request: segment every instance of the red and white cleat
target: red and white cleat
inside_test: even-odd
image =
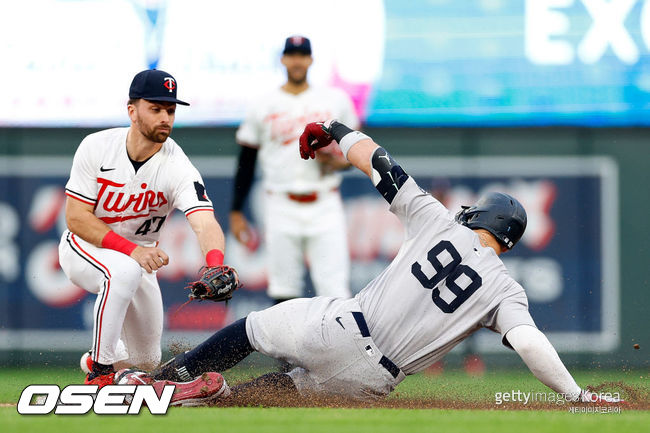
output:
[[[147,374],[141,371],[131,370],[121,370],[116,373],[115,384],[143,385],[152,385],[158,395],[162,395],[163,390],[166,385],[175,385],[175,390],[169,406],[202,406],[210,404],[219,398],[228,397],[231,392],[229,387],[221,374],[214,372],[207,372],[191,381],[185,382],[176,382],[165,380],[156,381]]]
[[[88,379],[90,375],[87,375],[84,384],[91,385],[98,385],[98,390],[107,385],[113,385],[114,381],[115,373],[112,373],[104,375],[98,376],[92,379]]]
[[[115,384],[125,385],[148,385],[152,384],[156,381],[149,376],[146,372],[138,370],[130,369],[122,369],[115,373]]]

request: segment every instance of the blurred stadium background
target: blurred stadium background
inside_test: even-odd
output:
[[[650,168],[650,3],[642,0],[554,0],[304,1],[59,0],[4,1],[0,20],[0,58],[3,62],[0,113],[0,365],[51,365],[75,362],[91,343],[93,297],[70,284],[58,265],[57,246],[64,224],[64,188],[75,149],[85,135],[103,128],[129,125],[125,107],[130,79],[140,70],[155,67],[172,72],[179,82],[179,97],[193,105],[179,108],[173,136],[202,172],[219,220],[227,231],[235,157],[234,131],[253,98],[284,80],[279,58],[285,36],[302,33],[312,39],[315,63],[310,73],[310,83],[340,86],[350,94],[370,136],[390,150],[411,175],[455,210],[487,189],[502,189],[518,197],[529,211],[529,228],[520,246],[503,260],[528,292],[531,313],[570,367],[649,368],[650,242],[648,231]],[[202,262],[197,244],[181,214],[173,214],[161,242],[172,263],[159,273],[166,309],[165,349],[174,344],[192,345],[231,321],[271,304],[265,290],[264,246],[251,252],[228,239],[227,261],[239,270],[245,286],[228,306],[192,303],[174,314],[186,298],[185,282],[194,278]],[[358,291],[394,257],[401,242],[401,227],[365,178],[350,171],[343,185],[353,266],[352,291]],[[471,343],[490,367],[524,365],[500,345],[498,336],[481,331]],[[261,207],[259,190],[247,210],[254,221]],[[460,347],[448,357],[449,365],[459,364],[468,347]]]

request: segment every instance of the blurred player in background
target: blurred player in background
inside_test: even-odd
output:
[[[208,266],[217,266],[223,263],[224,235],[214,216],[212,203],[208,197],[201,176],[176,142],[169,137],[174,123],[176,104],[190,105],[177,99],[177,83],[169,73],[158,70],[145,70],[134,76],[129,92],[128,111],[131,127],[109,129],[89,135],[80,144],[75,154],[69,180],[66,185],[66,220],[68,229],[63,233],[59,247],[59,258],[62,269],[72,282],[97,296],[95,305],[92,349],[82,357],[81,367],[87,374],[86,383],[102,386],[113,382],[114,369],[135,365],[145,368],[153,368],[159,364],[161,356],[160,344],[163,327],[163,303],[155,272],[170,262],[167,254],[158,247],[158,237],[168,215],[175,207],[184,213],[197,237]]]
[[[302,36],[293,36],[286,39],[281,61],[287,72],[287,82],[282,86],[261,97],[250,109],[236,134],[236,140],[241,146],[234,187],[232,209],[230,215],[230,228],[237,240],[252,247],[255,243],[255,232],[241,211],[252,184],[258,152],[262,171],[262,178],[265,197],[264,212],[264,229],[267,252],[267,266],[269,279],[268,294],[277,303],[303,295],[304,264],[307,259],[316,294],[323,296],[349,296],[349,256],[342,200],[338,190],[342,177],[337,171],[350,166],[335,146],[319,151],[315,160],[304,163],[296,151],[298,140],[305,124],[323,118],[336,117],[356,128],[359,124],[352,101],[342,90],[329,87],[314,87],[307,82],[307,72],[313,61],[310,40]]]
[[[536,326],[528,310],[528,300],[523,288],[509,274],[499,256],[513,248],[524,233],[527,223],[526,211],[515,198],[503,193],[487,193],[472,206],[465,206],[455,215],[420,187],[386,151],[367,136],[336,121],[308,124],[299,141],[302,158],[313,158],[317,149],[336,140],[349,161],[368,176],[405,227],[405,239],[396,258],[354,298],[315,297],[291,300],[251,314],[216,333],[191,351],[179,355],[151,374],[124,371],[117,375],[122,383],[148,383],[198,376],[208,371],[225,371],[254,351],[289,361],[298,367],[287,373],[271,373],[232,388],[231,404],[251,404],[265,395],[294,402],[312,394],[367,400],[385,397],[407,376],[426,369],[481,327],[501,334],[503,344],[517,352],[534,375],[543,383],[570,401],[614,403],[619,399],[594,394],[581,388],[567,370],[550,342]]]

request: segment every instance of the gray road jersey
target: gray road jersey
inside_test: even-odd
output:
[[[405,227],[405,239],[396,257],[387,268],[356,296],[366,318],[372,336],[380,350],[407,374],[412,374],[425,368],[442,357],[456,345],[480,328],[485,327],[503,335],[516,326],[524,324],[535,326],[529,313],[527,299],[522,287],[510,277],[504,265],[492,248],[483,247],[474,231],[455,222],[454,215],[432,196],[420,189],[413,179],[409,178],[394,198],[390,210],[399,217]]]

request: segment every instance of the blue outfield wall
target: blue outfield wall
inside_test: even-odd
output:
[[[648,307],[647,270],[637,265],[648,261],[647,236],[642,232],[630,233],[637,221],[627,217],[630,195],[638,212],[648,207],[647,188],[642,189],[649,153],[630,154],[644,148],[631,130],[622,134],[630,144],[608,143],[596,134],[612,131],[482,130],[377,129],[368,131],[393,153],[411,176],[454,211],[486,190],[503,190],[518,197],[529,212],[529,229],[516,250],[503,257],[511,273],[527,289],[532,316],[562,354],[586,366],[597,360],[616,366],[648,366],[644,351],[649,329],[641,325]],[[55,137],[55,143],[65,149],[64,156],[53,155],[44,147],[41,155],[7,152],[0,159],[0,292],[0,351],[80,352],[90,345],[94,296],[68,283],[57,262],[58,237],[64,228],[64,186],[76,144],[86,131],[69,130],[67,143]],[[231,321],[271,304],[264,292],[266,277],[263,242],[258,250],[248,251],[228,237],[227,261],[237,267],[245,284],[227,308],[222,304],[192,303],[177,311],[186,298],[185,282],[194,278],[202,262],[196,241],[182,214],[175,212],[164,227],[160,245],[170,256],[171,264],[159,273],[165,308],[165,346],[177,340],[193,344]],[[402,238],[402,227],[365,177],[352,170],[346,174],[342,189],[347,215],[354,293],[363,288],[396,254]],[[226,231],[235,161],[232,144],[227,143],[224,157],[210,155],[210,131],[181,129],[175,135],[181,144],[190,140],[199,151],[185,147],[203,175],[218,218]],[[505,352],[495,334],[482,330],[470,341],[471,350],[500,357]],[[40,140],[39,130],[0,130],[0,143],[19,149],[19,145],[1,139],[12,134],[28,147]],[[264,237],[259,216],[265,194],[258,185],[253,191],[247,212]],[[232,130],[211,131],[224,142]],[[575,134],[577,144],[560,147]],[[638,184],[635,191],[627,189],[630,182]],[[632,350],[633,343],[640,343],[642,350]],[[536,144],[547,141],[542,153]],[[428,154],[414,156],[416,149]]]

